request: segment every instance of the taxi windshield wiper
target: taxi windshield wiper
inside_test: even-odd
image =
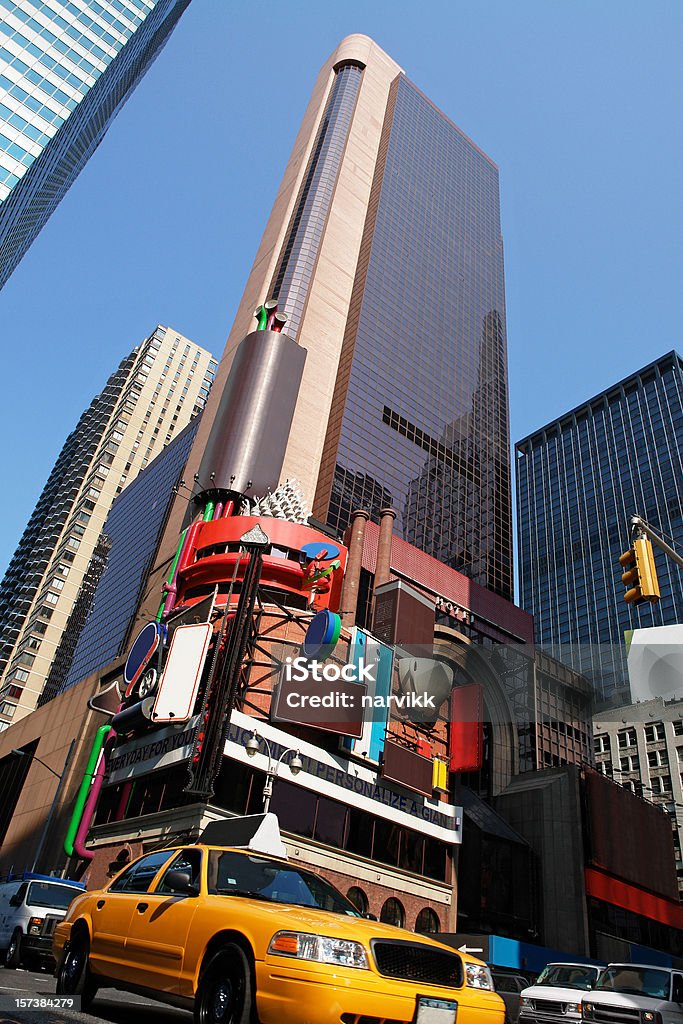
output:
[[[273,902],[278,902],[270,897],[254,890],[232,888],[228,889],[216,889],[217,894],[227,895],[257,899]]]

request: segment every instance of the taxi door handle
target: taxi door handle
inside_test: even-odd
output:
[[[105,905],[105,900],[99,900],[96,905],[97,909],[102,909]]]
[[[144,913],[148,907],[148,903],[139,903],[136,908],[139,913]]]

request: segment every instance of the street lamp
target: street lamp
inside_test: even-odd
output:
[[[23,750],[14,747],[10,752],[15,755],[23,757],[28,757],[33,760],[37,761],[60,780],[62,776],[34,754],[31,754]]]
[[[245,744],[245,749],[248,757],[254,757],[256,753],[260,752],[261,742],[265,745],[268,758],[268,765],[266,775],[266,780],[263,791],[263,807],[264,813],[268,813],[273,789],[273,782],[277,775],[280,765],[289,754],[294,754],[289,763],[290,772],[295,776],[302,770],[303,764],[298,749],[290,748],[285,750],[273,765],[272,751],[269,742],[265,737],[261,736],[254,730]]]
[[[56,806],[60,797],[66,772],[76,741],[72,740],[64,762],[64,766],[60,774],[35,755],[18,748],[12,748],[11,753],[15,755],[37,761],[59,780],[41,835],[30,871],[35,871],[44,847]]]

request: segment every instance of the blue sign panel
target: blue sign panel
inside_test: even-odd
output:
[[[339,638],[341,630],[341,619],[339,615],[326,609],[315,615],[308,628],[302,648],[303,653],[307,658],[324,659],[331,654]]]
[[[151,622],[144,626],[136,638],[128,655],[124,669],[124,681],[130,690],[146,667],[158,647],[162,637],[163,626],[159,623]]]
[[[311,561],[322,558],[323,561],[331,561],[340,556],[340,549],[332,543],[311,542],[304,545],[301,549],[307,560]]]

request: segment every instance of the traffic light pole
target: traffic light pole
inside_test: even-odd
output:
[[[634,528],[642,531],[648,538],[653,543],[678,565],[679,567],[683,568],[683,557],[676,552],[673,548],[657,535],[650,525],[638,515],[634,515],[631,519],[631,524]]]

